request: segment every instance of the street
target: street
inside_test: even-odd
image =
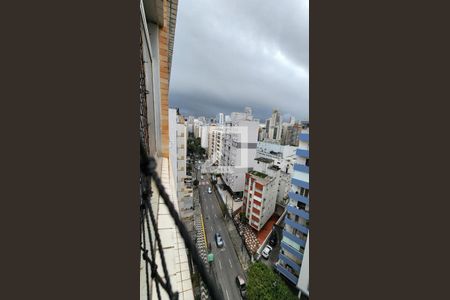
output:
[[[204,218],[204,223],[207,239],[207,243],[211,245],[211,249],[214,256],[214,260],[212,268],[216,275],[219,285],[222,289],[224,297],[227,300],[241,299],[240,293],[235,281],[236,276],[239,274],[242,276],[246,277],[244,272],[240,264],[226,227],[221,210],[218,203],[219,200],[214,192],[210,194],[208,192],[208,187],[212,187],[209,175],[204,174],[204,180],[200,179],[200,174],[198,174],[199,183],[198,187]],[[216,232],[220,233],[223,239],[224,245],[222,248],[218,248],[215,241],[214,236]]]

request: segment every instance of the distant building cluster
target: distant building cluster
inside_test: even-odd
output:
[[[179,148],[181,152],[177,152],[177,158],[182,159],[186,157],[181,153],[186,153],[182,146],[186,146],[186,137],[190,136],[201,140],[201,147],[206,150],[207,165],[211,166],[215,173],[220,174],[226,187],[235,198],[242,200],[241,211],[250,227],[259,233],[275,213],[284,221],[278,257],[275,267],[279,273],[297,286],[300,295],[309,297],[309,122],[299,121],[292,117],[287,122],[283,122],[281,112],[274,108],[271,116],[262,123],[253,116],[251,107],[246,107],[243,112],[233,112],[229,115],[220,113],[211,118],[202,116],[198,117],[189,116],[185,119],[179,116],[176,127]],[[185,175],[182,170],[177,169],[180,184]],[[182,169],[186,164],[177,160],[177,167]],[[181,189],[179,197],[184,198]]]

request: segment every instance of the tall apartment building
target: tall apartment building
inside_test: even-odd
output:
[[[178,0],[140,0],[140,7],[140,100],[140,138],[148,155],[154,157],[157,162],[157,170],[160,175],[163,185],[177,211],[179,211],[177,191],[176,167],[178,160],[170,156],[169,129],[169,102],[168,96],[177,11]],[[181,261],[187,261],[186,245],[178,239],[167,239],[163,241],[164,249],[157,248],[155,239],[145,232],[146,242],[140,246],[149,249],[151,243],[156,252],[163,251],[166,260],[173,263],[167,264],[168,273],[174,291],[178,291],[185,299],[193,297],[193,291],[189,272],[182,268]],[[158,230],[162,236],[180,236],[179,231],[172,220],[167,219],[167,207],[158,200],[160,196],[157,190],[153,188],[150,203],[154,212],[157,225],[153,230]],[[140,254],[140,299],[147,299],[147,279],[145,263]],[[149,277],[150,285],[149,293],[152,298],[157,298],[155,283]],[[167,292],[161,290],[162,298],[168,298]],[[143,178],[141,176],[140,189],[142,191]],[[179,281],[183,272],[183,280]],[[158,258],[160,253],[155,253]],[[139,218],[138,213],[135,218]]]
[[[253,120],[253,116],[247,114],[251,112],[251,110],[243,114],[239,113],[234,113],[234,120],[232,119],[231,126],[227,126],[223,127],[223,139],[220,152],[222,155],[220,159],[221,166],[228,167],[229,171],[222,174],[222,177],[224,181],[236,195],[240,195],[244,192],[245,178],[245,174],[255,166],[255,162],[257,142],[258,130],[259,125],[258,121]]]
[[[173,173],[176,178],[177,196],[179,200],[183,199],[187,191],[184,182],[186,178],[186,169],[187,147],[187,124],[185,124],[184,117],[179,114],[177,110],[173,109],[169,109],[169,132],[170,136],[169,140],[170,146],[170,157],[172,162],[172,167]]]
[[[204,125],[207,123],[203,123],[205,124],[200,126],[200,131],[201,147],[205,149],[206,151],[208,148],[209,130],[210,125]]]
[[[222,151],[223,145],[223,141],[224,127],[222,126],[211,126],[209,133],[208,146],[208,157],[211,164],[215,164],[219,165],[221,162]]]
[[[258,133],[258,142],[263,141],[265,140],[266,136],[266,132],[265,125],[260,124],[259,126]]]
[[[195,118],[193,127],[194,137],[196,138],[200,138],[201,136],[201,127],[203,124],[200,120],[196,119]]]
[[[279,183],[279,167],[275,166],[272,159],[262,158],[256,158],[257,165],[253,170],[246,173],[245,178],[245,184],[243,196],[243,202],[242,211],[244,212],[250,226],[256,230],[259,231],[271,217],[275,210],[277,195],[277,191]]]
[[[272,114],[271,118],[266,120],[266,138],[270,140],[279,141],[281,140],[281,130],[282,132],[281,116],[280,112],[278,110],[274,109],[272,113]]]
[[[218,121],[219,119],[219,125],[224,125],[225,121],[224,119],[224,115],[223,113],[219,113]]]
[[[299,140],[299,136],[301,132],[302,128],[302,124],[296,123],[292,124],[287,124],[287,125],[283,127],[282,131],[281,144],[286,145],[298,145]]]
[[[294,165],[294,171],[292,175],[292,187],[289,196],[290,200],[286,210],[285,225],[281,242],[281,248],[278,261],[276,265],[276,270],[301,289],[298,296],[302,295],[305,297],[309,297],[309,250],[306,252],[309,233],[309,206],[310,202],[309,191],[309,126],[305,124],[299,136],[299,145],[296,151],[296,162]]]

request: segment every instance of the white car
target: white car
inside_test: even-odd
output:
[[[265,259],[268,259],[271,251],[272,251],[272,247],[269,245],[267,245],[264,249],[261,254]]]
[[[211,194],[212,192],[212,191],[211,187],[208,187],[208,193]]]

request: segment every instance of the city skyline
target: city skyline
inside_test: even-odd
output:
[[[181,115],[187,118],[191,116],[197,119],[203,117],[207,120],[209,119],[216,118],[216,122],[219,123],[217,117],[218,117],[220,113],[224,113],[224,117],[230,116],[232,112],[241,112],[245,109],[242,106],[241,108],[234,111],[227,112],[217,112],[211,115],[207,115],[199,113],[197,114],[189,114],[185,112],[187,110],[180,107],[169,107],[174,109],[178,109]],[[296,122],[309,122],[309,119],[304,120],[294,115],[287,113],[283,113],[283,111],[278,110],[281,114],[283,123],[289,123],[291,117],[293,117],[294,118]],[[264,112],[264,114],[262,118],[257,118],[259,117],[255,116],[254,117],[259,120],[260,125],[265,125],[266,120],[270,118],[272,115],[273,110],[276,110],[276,108],[272,108],[269,112]]]

